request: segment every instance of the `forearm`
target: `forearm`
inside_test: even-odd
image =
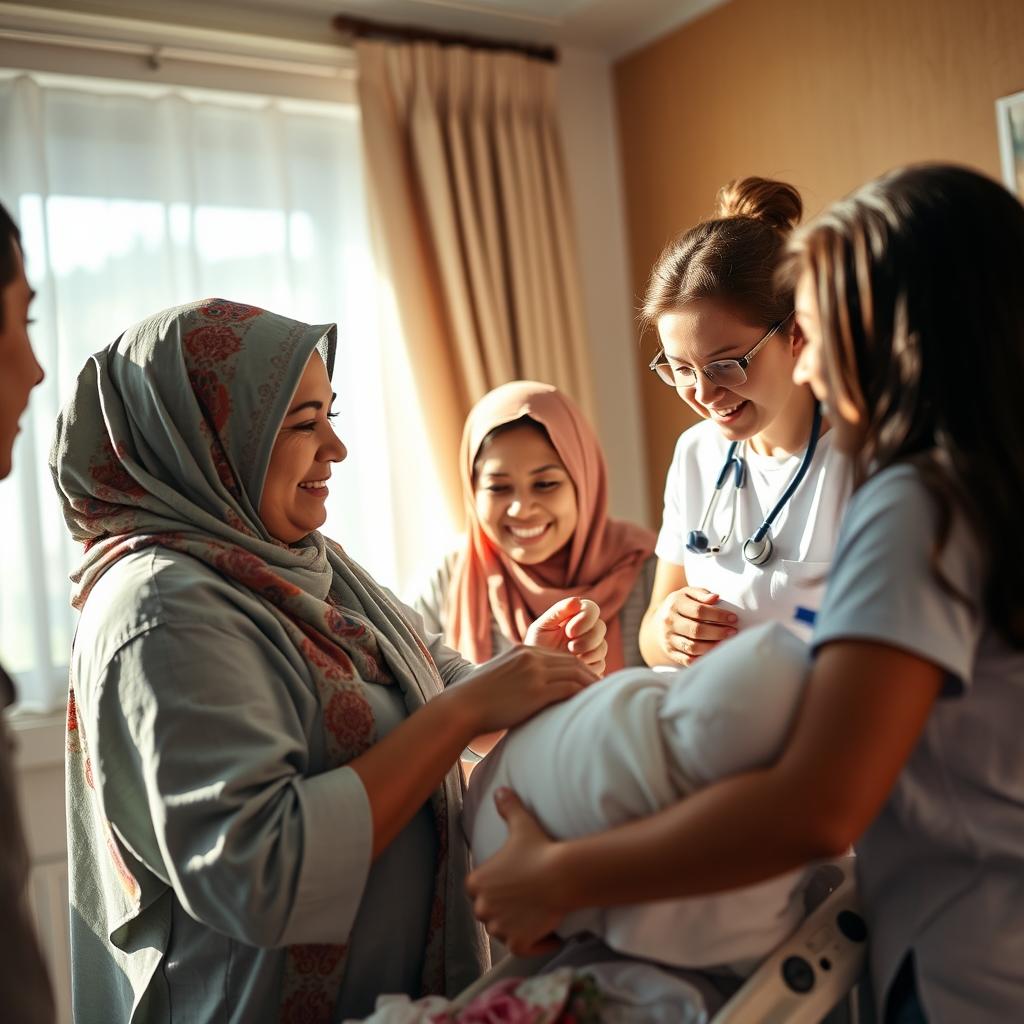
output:
[[[670,665],[674,667],[680,667],[670,660],[662,648],[659,641],[657,628],[655,624],[650,610],[647,611],[642,620],[638,636],[638,644],[641,654],[648,666],[664,665]]]
[[[452,690],[438,696],[411,715],[394,730],[349,764],[361,779],[370,803],[373,823],[373,857],[379,855],[411,820],[438,786],[478,731]]]
[[[779,772],[770,770],[740,774],[699,792],[654,815],[585,838],[554,844],[544,882],[558,892],[565,911],[592,906],[610,906],[712,893],[753,884],[821,858],[840,853],[846,847],[834,839],[831,824],[814,806],[801,806],[800,790],[788,788]]]
[[[467,880],[476,913],[513,951],[526,953],[568,913],[577,909],[692,897],[752,885],[819,859],[843,854],[877,816],[919,738],[942,684],[942,670],[916,657],[876,643],[836,641],[819,651],[783,752],[771,767],[729,776],[647,818],[576,840],[551,841],[523,806],[507,794],[495,794],[510,829],[505,847],[475,870]]]
[[[550,704],[571,697],[594,680],[593,673],[572,655],[518,646],[462,676],[457,684],[446,689],[350,764],[362,782],[370,802],[373,821],[373,855],[379,854],[414,816],[466,748],[477,737],[515,725]]]
[[[566,909],[592,905],[614,905],[654,899],[687,897],[755,883],[819,858],[841,855],[875,819],[919,737],[942,685],[943,674],[938,667],[883,644],[850,641],[831,643],[818,654],[785,750],[774,766],[725,778],[656,814],[583,839],[554,845],[544,880],[563,886]]]

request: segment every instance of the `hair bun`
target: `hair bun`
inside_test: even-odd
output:
[[[802,200],[797,190],[787,183],[756,177],[732,180],[719,191],[717,216],[721,218],[744,217],[762,221],[786,234],[800,222],[803,210]]]

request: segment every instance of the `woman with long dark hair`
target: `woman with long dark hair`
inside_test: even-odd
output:
[[[499,801],[511,831],[505,848],[469,878],[479,916],[516,951],[527,951],[572,908],[688,896],[744,886],[856,845],[861,893],[869,921],[874,988],[884,1021],[990,1024],[1018,1019],[1024,1004],[1024,594],[1024,554],[1014,539],[1024,501],[1024,424],[1018,395],[1024,371],[1024,207],[1005,190],[975,172],[954,166],[928,165],[892,172],[831,207],[791,242],[783,272],[796,287],[796,318],[806,342],[795,373],[829,408],[837,444],[854,458],[857,486],[847,510],[813,642],[813,662],[795,724],[779,757],[761,769],[734,775],[648,818],[579,840],[551,844],[511,793]]]

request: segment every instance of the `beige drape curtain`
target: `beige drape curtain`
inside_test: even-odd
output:
[[[365,41],[357,43],[362,131],[371,217],[378,260],[392,287],[412,368],[431,433],[431,442],[453,510],[461,519],[457,459],[462,422],[471,404],[494,386],[519,377],[554,383],[575,398],[592,419],[593,403],[575,239],[558,125],[555,66],[525,57],[424,43],[406,44]]]

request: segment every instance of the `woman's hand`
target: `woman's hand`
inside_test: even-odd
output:
[[[714,607],[720,599],[718,595],[702,588],[686,586],[667,595],[652,616],[658,646],[668,660],[682,666],[689,666],[724,640],[736,634],[737,615],[725,609]]]
[[[449,688],[441,698],[457,703],[468,717],[468,724],[473,736],[504,730],[513,727],[549,705],[575,695],[599,678],[590,668],[573,655],[540,647],[517,646],[488,661],[463,681]]]
[[[599,676],[604,674],[608,648],[606,640],[607,627],[600,617],[600,608],[595,602],[574,596],[556,603],[535,620],[528,629],[525,640],[526,645],[566,651],[574,655]]]
[[[466,886],[473,901],[474,912],[490,934],[504,943],[515,956],[530,956],[549,951],[560,943],[552,934],[566,912],[557,902],[558,885],[553,857],[557,847],[511,790],[502,787],[495,795],[495,806],[508,825],[509,833],[506,843],[496,854],[468,876]]]

